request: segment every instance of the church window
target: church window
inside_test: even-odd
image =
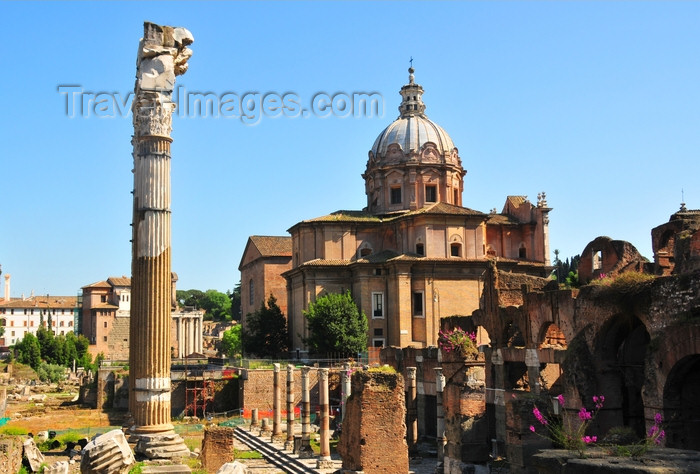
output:
[[[413,304],[413,316],[424,317],[423,296],[423,292],[414,292],[412,300]]]
[[[249,305],[254,305],[254,299],[255,295],[254,284],[253,279],[249,279]]]
[[[519,258],[523,259],[527,258],[527,251],[524,243],[521,243],[519,250]]]
[[[416,253],[419,255],[424,256],[425,254],[424,244],[422,243],[417,243],[416,246]]]
[[[373,318],[384,318],[383,304],[384,294],[379,292],[375,293],[372,293],[372,304]]]
[[[459,192],[456,188],[453,193],[454,198],[453,199],[454,202],[452,203],[455,205],[459,205],[459,199],[458,201]]]
[[[390,191],[390,200],[391,204],[401,204],[402,200],[401,192],[401,188],[399,187],[392,187]]]
[[[461,257],[461,244],[459,243],[452,243],[450,246],[450,253],[452,257]]]
[[[427,202],[437,202],[437,189],[435,185],[427,185],[425,188],[426,197],[425,200]]]

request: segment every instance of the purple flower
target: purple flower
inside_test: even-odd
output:
[[[556,397],[558,401],[560,406],[564,406],[565,400],[563,394],[561,394]]]
[[[541,424],[546,425],[549,423],[547,421],[536,406],[533,409],[533,413],[536,418]]]
[[[530,428],[530,431],[534,433],[535,432],[535,428],[534,425],[530,425],[529,430]]]
[[[654,419],[656,425],[658,425],[662,424],[663,420],[661,413],[656,413]]]
[[[578,414],[579,418],[583,421],[590,420],[592,417],[591,413],[586,410],[585,407],[581,407],[581,408]]]
[[[658,431],[658,427],[659,426],[655,425],[651,427],[648,434],[648,437],[654,437],[654,436]]]

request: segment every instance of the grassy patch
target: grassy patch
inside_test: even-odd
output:
[[[263,459],[263,455],[259,452],[254,450],[244,451],[235,450],[234,453],[234,459]]]
[[[13,435],[11,436],[27,435],[29,431],[23,428],[12,426],[7,426],[0,429],[0,434]]]

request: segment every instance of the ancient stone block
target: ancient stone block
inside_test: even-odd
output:
[[[35,443],[33,438],[30,438],[24,441],[24,456],[26,457],[33,472],[39,472],[41,466],[44,461],[44,456],[39,450]]]
[[[399,374],[391,374],[379,372],[355,372],[352,377],[351,395],[347,402],[347,412],[338,446],[338,450],[343,460],[343,468],[368,473],[391,473],[408,472],[408,447],[405,440],[406,431],[405,418],[405,399],[403,377]]]
[[[216,470],[216,474],[248,474],[251,472],[246,465],[236,461],[227,463],[221,466],[217,472]]]
[[[86,445],[82,452],[80,469],[82,474],[96,474],[119,473],[126,472],[129,466],[135,462],[133,454],[122,431],[118,429],[115,429],[97,437]]]
[[[205,428],[202,446],[201,459],[203,467],[209,472],[215,472],[223,465],[234,460],[234,428],[214,426]]]

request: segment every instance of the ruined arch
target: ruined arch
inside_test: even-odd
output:
[[[540,348],[552,348],[565,350],[567,346],[566,336],[556,324],[552,322],[548,322],[541,327],[538,338],[538,343]]]
[[[666,433],[666,446],[674,448],[700,450],[700,400],[697,395],[700,391],[700,354],[693,354],[680,359],[672,368],[666,380],[663,397],[664,425]]]
[[[606,410],[607,422],[610,426],[621,425],[631,427],[641,439],[645,436],[645,423],[642,390],[644,379],[645,359],[650,338],[648,331],[640,319],[633,315],[624,313],[615,315],[607,320],[598,333],[594,357],[599,359],[598,391],[606,396]]]

